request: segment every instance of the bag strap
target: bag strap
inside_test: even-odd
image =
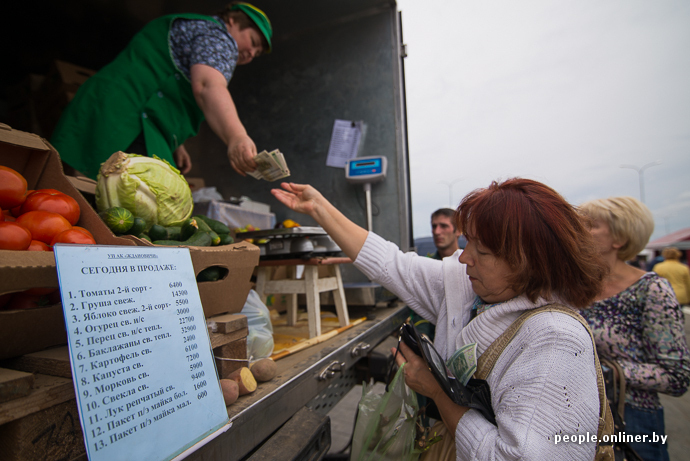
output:
[[[626,381],[624,373],[621,367],[617,362],[604,358],[601,359],[601,363],[609,368],[614,369],[618,378],[618,382],[616,382],[614,378],[613,387],[614,394],[613,397],[617,402],[617,412],[624,421],[625,400],[626,390]]]
[[[613,433],[613,418],[606,397],[603,375],[592,333],[585,319],[572,309],[559,304],[551,304],[526,311],[517,318],[487,349],[478,359],[476,371],[474,377],[485,380],[493,368],[497,360],[525,322],[533,316],[545,312],[559,312],[573,317],[583,325],[589,334],[593,344],[594,355],[600,406],[600,411],[597,437],[600,442],[603,435]]]

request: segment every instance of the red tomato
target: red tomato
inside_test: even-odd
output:
[[[65,217],[72,225],[76,224],[79,219],[80,213],[80,209],[76,200],[70,196],[54,189],[41,189],[33,191],[29,194],[21,207],[20,215],[30,211],[47,211],[57,213]]]
[[[27,247],[27,251],[52,251],[52,248],[44,242],[36,240],[31,240],[31,242],[28,248]]]
[[[95,239],[92,233],[88,230],[82,227],[78,226],[73,226],[73,229],[76,230],[80,231],[84,233],[90,237],[95,240]]]
[[[38,295],[29,293],[27,291],[15,293],[7,305],[7,309],[11,310],[20,309],[29,309],[50,306],[51,303],[47,295]]]
[[[31,242],[31,232],[24,226],[14,222],[0,222],[0,249],[20,251],[26,250],[29,246]]]
[[[79,230],[75,229],[68,229],[63,231],[56,235],[51,242],[51,246],[53,246],[57,243],[63,243],[86,244],[94,244],[96,243],[94,239],[85,233]]]
[[[50,244],[54,236],[65,230],[69,229],[72,227],[68,220],[61,215],[56,213],[45,211],[30,211],[18,217],[16,222],[21,224],[28,228],[34,240],[39,240],[45,243]]]
[[[27,190],[27,183],[24,177],[16,171],[10,168],[0,165],[0,207],[4,209],[10,209],[22,204],[26,198]]]
[[[0,222],[4,222],[5,220],[5,216],[4,212],[0,207]]]

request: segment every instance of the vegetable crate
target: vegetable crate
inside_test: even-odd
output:
[[[89,230],[98,244],[131,246],[134,242],[114,236],[81,194],[64,175],[58,152],[44,139],[36,135],[16,130],[0,123],[0,165],[9,167],[19,172],[26,178],[29,189],[49,188],[58,190],[73,197],[79,205],[81,213],[78,225]],[[4,311],[0,311],[0,360],[40,350],[53,345],[66,344],[62,308],[59,304],[35,309]],[[0,295],[21,291],[31,288],[58,287],[58,280],[53,253],[48,251],[17,251],[1,250],[0,255]]]
[[[239,313],[245,304],[249,291],[252,287],[251,278],[254,268],[258,265],[260,250],[258,246],[245,242],[241,242],[227,245],[206,247],[189,246],[189,249],[196,277],[202,271],[210,267],[219,267],[227,270],[219,280],[198,282],[198,289],[205,316],[209,317],[225,313]],[[140,246],[153,246],[151,242],[132,236],[125,236]]]

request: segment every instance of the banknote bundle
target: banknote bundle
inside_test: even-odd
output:
[[[477,368],[477,343],[470,343],[460,348],[446,361],[446,365],[457,379],[465,386],[467,385],[470,379],[474,374]]]
[[[277,149],[270,152],[264,151],[260,152],[254,159],[257,165],[257,169],[253,172],[249,172],[250,175],[257,179],[263,179],[269,181],[275,181],[290,176],[290,172],[288,168],[283,154]]]

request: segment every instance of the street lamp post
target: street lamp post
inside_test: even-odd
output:
[[[647,164],[641,167],[638,167],[634,165],[620,165],[621,168],[627,168],[632,169],[638,172],[639,182],[640,198],[643,203],[645,203],[644,186],[643,174],[645,170],[651,167],[661,164],[661,161],[656,161]]]
[[[462,178],[459,178],[454,180],[449,183],[444,181],[442,181],[438,182],[447,186],[449,190],[449,207],[453,209],[453,204],[452,189],[453,185],[463,180]]]

